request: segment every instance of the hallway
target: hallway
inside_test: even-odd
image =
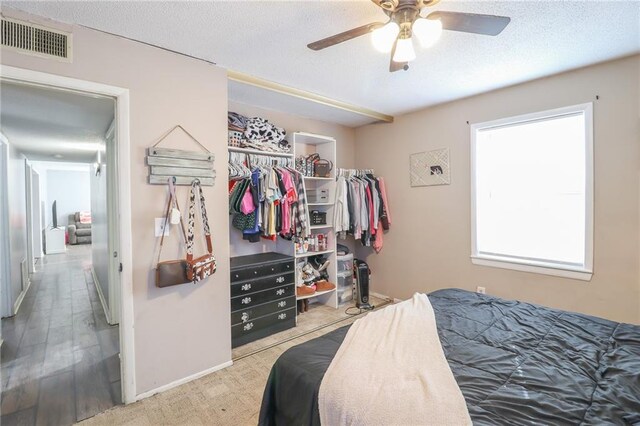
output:
[[[1,378],[2,382],[1,422],[3,426],[43,424],[52,425],[67,425],[94,415],[120,403],[119,328],[107,323],[91,274],[91,245],[67,246],[67,253],[45,256],[32,277],[31,286],[16,316],[2,320]]]

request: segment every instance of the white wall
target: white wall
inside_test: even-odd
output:
[[[9,216],[9,230],[11,254],[10,255],[10,268],[12,295],[12,305],[15,303],[22,290],[21,271],[21,262],[27,258],[27,218],[26,195],[26,172],[25,165],[26,157],[11,145],[11,141],[9,141],[8,182]]]
[[[426,292],[454,286],[474,291],[477,285],[486,286],[488,293],[632,323],[640,323],[640,292],[639,197],[640,185],[639,90],[640,56],[634,56],[573,71],[438,106],[398,117],[393,124],[369,125],[356,130],[356,159],[359,166],[373,167],[386,180],[393,222],[384,239],[384,249],[378,256],[361,249],[373,271],[372,290],[394,297],[407,298],[415,292]],[[474,123],[577,104],[593,101],[594,109],[595,190],[594,273],[591,282],[474,265],[470,261],[470,131],[467,122]],[[411,188],[409,181],[409,154],[446,147],[450,148],[451,166],[451,185]]]
[[[106,310],[109,310],[109,279],[108,275],[110,260],[108,243],[107,198],[107,174],[111,171],[107,170],[105,157],[101,154],[100,158],[101,168],[101,173],[97,176],[93,167],[90,176],[91,208],[92,222],[91,244],[92,256],[92,265],[95,277],[102,292]],[[110,313],[106,316],[110,319]],[[96,156],[96,163],[98,160],[98,156]]]
[[[46,186],[47,188],[47,202],[45,211],[49,211],[50,216],[53,202],[57,200],[57,206],[58,226],[68,226],[68,215],[80,211],[90,211],[91,205],[90,167],[87,164],[84,171],[78,170],[61,170],[51,169],[47,170]],[[48,226],[52,224],[53,219],[49,216]]]
[[[31,206],[32,212],[32,228],[33,252],[34,257],[39,258],[43,257],[43,251],[42,214],[42,204],[41,189],[40,174],[32,167],[32,202]]]

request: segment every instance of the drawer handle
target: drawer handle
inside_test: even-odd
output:
[[[287,315],[286,313],[282,313],[278,315],[278,319],[281,320],[286,319]]]
[[[235,274],[235,278],[239,278],[239,274]]]
[[[249,283],[242,285],[241,288],[242,291],[247,291],[251,289],[251,284]]]
[[[290,269],[290,265],[288,263],[286,266],[287,269]]]
[[[287,306],[287,302],[285,301],[281,301],[278,303],[278,307],[282,308],[283,307]]]
[[[273,267],[272,266],[271,271],[275,271],[275,268]]]
[[[252,329],[253,328],[253,324],[252,322],[247,324],[243,326],[244,331],[248,331]]]
[[[285,281],[285,278],[282,276],[279,277],[275,279],[277,280],[274,280],[278,283],[281,283]]]
[[[242,322],[244,323],[248,321],[249,319],[249,314],[247,312],[243,312],[241,318]]]
[[[259,273],[256,271],[254,271],[254,275],[257,275]]]
[[[276,291],[276,293],[277,295],[281,295],[285,293],[285,290],[284,289],[280,289]]]
[[[251,303],[251,297],[246,297],[241,300],[241,304],[247,304]]]

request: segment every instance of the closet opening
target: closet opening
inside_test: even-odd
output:
[[[318,122],[271,110],[240,104],[231,104],[228,116],[228,147],[231,277],[231,331],[233,358],[237,360],[289,340],[334,326],[347,325],[349,320],[365,313],[366,305],[381,306],[390,302],[367,294],[364,304],[358,297],[354,267],[357,243],[355,236],[370,245],[371,235],[363,221],[356,234],[349,227],[349,217],[342,216],[347,206],[346,178],[362,181],[362,195],[373,181],[363,175],[350,174],[337,167],[346,162],[337,156],[340,135],[333,134],[336,126],[317,126]],[[369,225],[369,210],[373,221],[373,202],[368,210],[358,211]],[[306,132],[305,125],[313,129]]]

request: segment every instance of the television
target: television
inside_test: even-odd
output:
[[[52,227],[55,228],[53,229],[58,228],[57,217],[57,200],[54,200],[53,204],[52,205]]]

